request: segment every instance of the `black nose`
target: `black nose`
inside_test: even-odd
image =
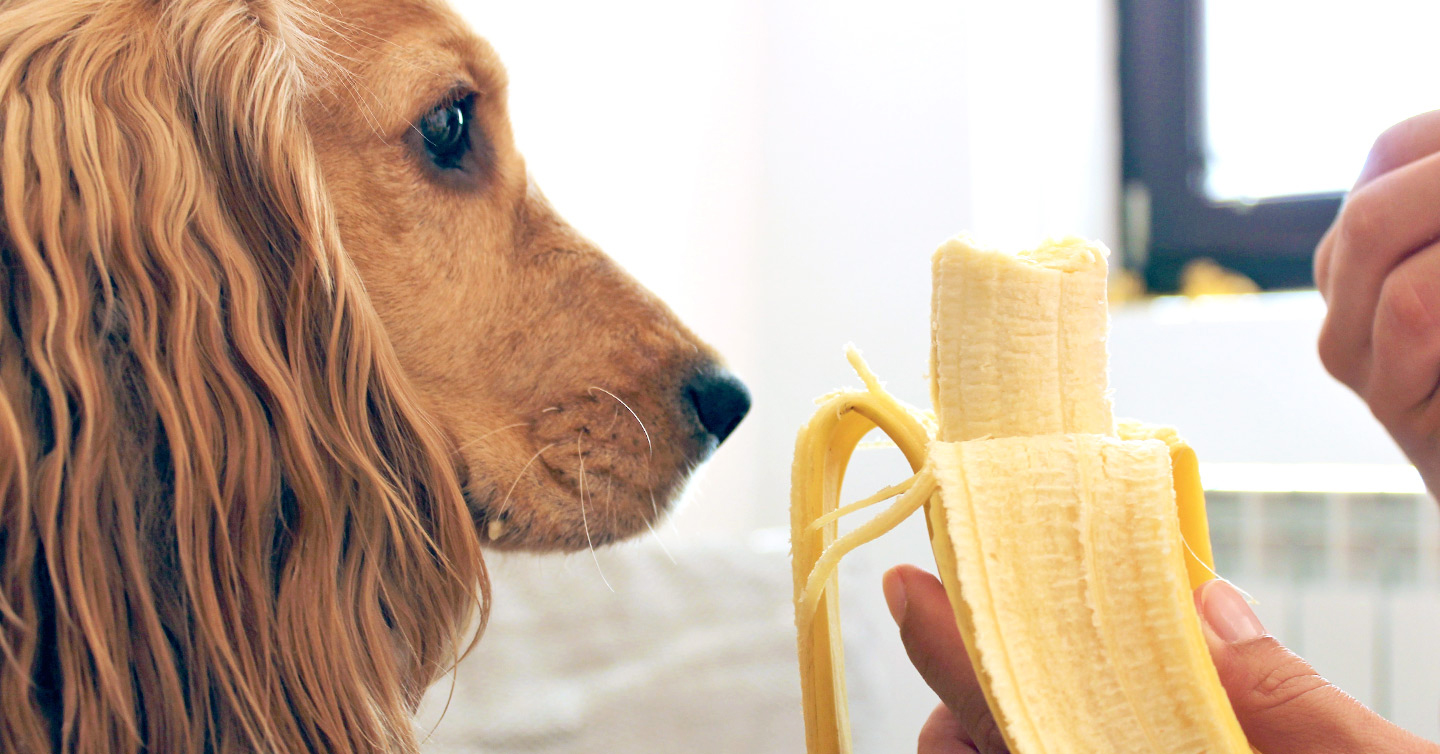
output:
[[[749,410],[751,402],[748,390],[738,378],[726,371],[705,371],[696,375],[683,388],[684,395],[692,404],[701,423],[707,432],[716,438],[717,444],[724,441],[733,431]]]

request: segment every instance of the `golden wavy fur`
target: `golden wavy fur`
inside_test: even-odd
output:
[[[504,114],[504,72],[490,50],[432,0],[338,0],[309,8],[288,0],[0,0],[0,559],[0,752],[414,752],[411,712],[422,691],[468,646],[467,627],[489,608],[480,533],[502,547],[590,547],[643,529],[749,404],[714,367],[713,356],[658,303],[555,215],[525,174]],[[467,103],[465,160],[438,164],[416,122]]]

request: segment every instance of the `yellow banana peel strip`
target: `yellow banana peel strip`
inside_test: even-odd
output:
[[[795,603],[813,605],[797,612],[802,689],[808,752],[851,752],[837,595],[838,576],[832,571],[822,582],[822,591],[806,600],[805,587],[825,551],[835,542],[837,525],[833,522],[814,530],[810,524],[836,509],[844,473],[854,449],[865,435],[878,426],[893,440],[918,473],[926,457],[930,435],[921,416],[873,384],[866,391],[840,392],[825,400],[798,439],[793,470],[792,501],[792,561]],[[858,363],[858,354],[851,352],[852,363]]]

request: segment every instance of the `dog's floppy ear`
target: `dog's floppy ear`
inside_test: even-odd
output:
[[[325,75],[323,57],[286,1],[198,0],[194,2],[21,0],[0,11],[0,516],[0,751],[410,751],[415,747],[409,708],[455,652],[474,610],[487,608],[477,539],[442,439],[413,403],[393,353],[343,252],[300,112],[308,77]]]

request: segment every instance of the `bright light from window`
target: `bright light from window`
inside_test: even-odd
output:
[[[1347,190],[1357,175],[1374,138],[1388,126],[1420,112],[1440,108],[1440,65],[1436,65],[1434,33],[1440,26],[1440,4],[1429,0],[1370,0],[1366,3],[1304,0],[1211,0],[1205,2],[1204,37],[1205,110],[1208,134],[1205,188],[1214,200],[1242,200]]]

